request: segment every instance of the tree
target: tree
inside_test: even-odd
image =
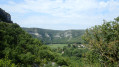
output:
[[[114,21],[106,22],[105,20],[104,23],[101,25],[100,25],[87,29],[84,35],[83,36],[84,41],[88,43],[90,45],[88,45],[90,50],[94,51],[97,55],[99,55],[100,58],[98,59],[97,57],[97,60],[101,60],[100,63],[102,63],[105,67],[110,65],[115,66],[119,66],[118,62],[119,64],[119,25],[118,21],[119,17],[118,17],[114,19],[116,20]]]

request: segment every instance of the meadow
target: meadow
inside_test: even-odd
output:
[[[51,49],[62,48],[65,46],[68,46],[68,44],[50,44],[48,45]]]

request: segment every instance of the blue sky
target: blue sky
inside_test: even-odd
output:
[[[2,8],[7,12],[11,14],[12,18],[13,21],[18,24],[22,27],[35,27],[49,29],[61,30],[74,29],[84,29],[89,28],[95,25],[101,25],[103,23],[103,19],[104,19],[108,21],[112,20],[118,16],[119,16],[119,0],[0,0],[0,8]]]

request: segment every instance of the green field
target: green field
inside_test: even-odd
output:
[[[62,47],[69,45],[67,44],[50,44],[48,45],[49,47],[54,49],[55,48],[59,48],[57,47],[62,48],[64,48]]]

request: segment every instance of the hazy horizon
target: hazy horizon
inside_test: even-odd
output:
[[[23,28],[35,28],[48,30],[57,30],[61,31],[72,30],[87,30],[85,29],[52,29],[46,28],[34,27],[20,27]],[[87,27],[87,29],[88,29],[88,28]]]
[[[77,30],[82,29],[86,29],[96,25],[101,25],[103,23],[103,19],[109,21],[110,21],[119,16],[119,1],[117,0],[10,0],[4,1],[6,0],[1,0],[0,3],[0,8],[1,8],[7,12],[10,13],[13,22],[18,24],[22,27],[35,28],[33,27],[38,28],[48,29],[57,30],[68,30],[72,29]]]

